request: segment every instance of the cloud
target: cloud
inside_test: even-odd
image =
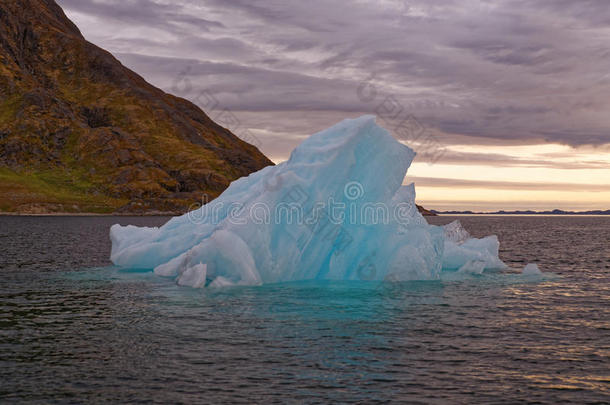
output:
[[[124,63],[169,92],[182,72],[188,71],[191,88],[180,95],[194,100],[203,89],[210,91],[230,110],[271,139],[291,128],[298,135],[312,133],[319,123],[332,123],[349,116],[375,112],[388,94],[448,144],[466,136],[471,143],[502,144],[513,142],[524,144],[551,142],[576,146],[610,144],[610,105],[609,42],[610,12],[606,0],[544,0],[533,2],[522,0],[485,1],[481,0],[329,1],[322,0],[273,2],[258,0],[183,0],[172,2],[157,0],[58,0],[89,40],[115,53]],[[356,92],[365,79],[375,87],[378,98],[366,103]],[[263,130],[254,124],[261,121],[249,112],[263,112],[267,117]],[[311,118],[290,122],[294,111]]]
[[[504,154],[494,153],[474,153],[458,152],[446,149],[442,156],[442,164],[466,166],[471,165],[481,166],[510,167],[547,168],[570,170],[602,169],[608,169],[610,164],[608,161],[587,159],[567,161],[558,159],[555,155],[541,156],[537,159],[531,158],[523,158]],[[433,163],[432,159],[425,155],[417,156],[417,162]]]
[[[556,191],[599,192],[610,192],[610,184],[561,183],[522,182],[504,181],[470,180],[446,178],[408,176],[409,181],[413,182],[419,187],[433,187],[448,188],[457,187],[461,189],[487,189],[510,190]]]
[[[103,21],[127,23],[137,26],[154,26],[175,32],[188,33],[189,29],[195,29],[199,31],[209,32],[211,28],[220,28],[225,26],[220,22],[209,20],[189,13],[179,2],[172,4],[166,4],[151,0],[62,0],[58,2],[67,12],[77,12],[94,16]]]

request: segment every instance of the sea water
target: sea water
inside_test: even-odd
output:
[[[384,401],[434,403],[522,402],[557,403],[603,403],[610,399],[610,255],[607,245],[610,235],[610,217],[489,217],[459,217],[472,236],[499,235],[501,259],[511,267],[507,271],[459,274],[451,271],[440,280],[387,284],[368,282],[307,282],[218,289],[195,289],[177,286],[173,280],[133,270],[110,267],[108,229],[114,223],[155,226],[165,223],[167,218],[117,217],[0,217],[0,272],[0,402],[210,402],[366,402]],[[526,276],[518,273],[530,261],[536,262],[544,274]],[[437,226],[451,222],[455,217],[427,218]]]

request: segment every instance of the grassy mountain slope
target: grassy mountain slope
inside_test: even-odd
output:
[[[203,193],[209,198],[217,196],[235,179],[272,164],[259,150],[213,122],[203,111],[189,101],[164,93],[124,66],[109,53],[85,40],[78,29],[53,0],[3,0],[0,4],[0,211],[19,212],[114,212],[185,211],[191,203],[201,200]]]

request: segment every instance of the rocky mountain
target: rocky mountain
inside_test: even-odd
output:
[[[259,150],[215,123],[199,107],[188,101],[168,94],[146,82],[143,78],[125,67],[108,52],[86,41],[78,29],[53,0],[0,0],[0,211],[9,212],[183,212],[193,203],[217,196],[235,179],[272,164]]]
[[[437,216],[437,214],[435,211],[431,211],[427,209],[420,205],[416,204],[416,206],[419,212],[424,216]]]

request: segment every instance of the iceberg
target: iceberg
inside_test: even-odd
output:
[[[459,270],[466,271],[461,268],[466,264],[479,263],[482,268],[479,274],[485,269],[502,269],[507,267],[499,258],[499,242],[497,237],[493,235],[480,239],[470,237],[469,233],[463,228],[458,220],[444,226],[444,251],[442,268],[445,270]]]
[[[522,270],[522,274],[527,276],[540,275],[542,274],[542,272],[539,268],[537,264],[533,263],[528,263]]]
[[[116,266],[153,270],[156,275],[174,278],[179,285],[195,287],[219,287],[231,285],[253,285],[303,280],[438,280],[443,270],[481,271],[505,266],[498,257],[498,239],[494,236],[481,239],[471,238],[458,222],[441,227],[428,224],[416,208],[414,184],[401,185],[416,153],[392,137],[387,131],[376,124],[374,115],[354,119],[347,119],[308,138],[293,150],[288,161],[268,167],[235,181],[216,199],[157,228],[113,225],[109,232],[112,243],[111,260]]]
[[[458,273],[462,273],[478,275],[482,274],[485,268],[485,263],[484,261],[474,260],[470,260],[458,269]]]

